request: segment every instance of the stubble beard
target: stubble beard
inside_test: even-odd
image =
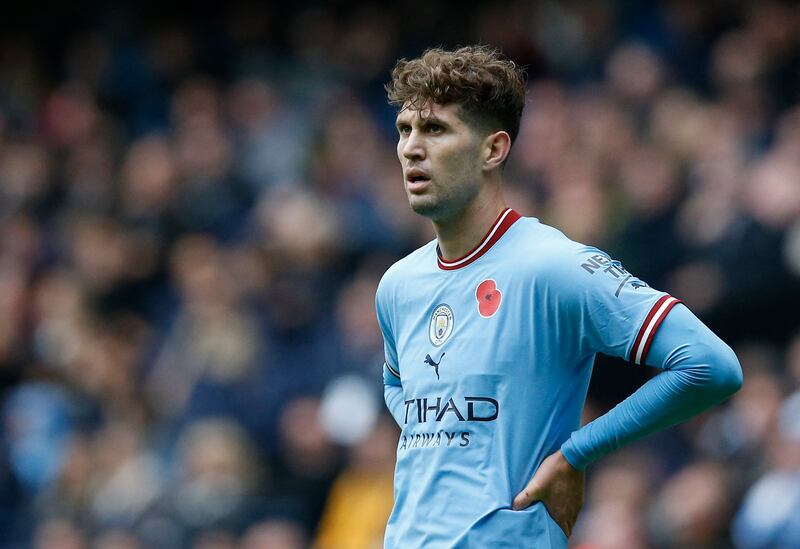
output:
[[[422,196],[408,194],[409,205],[414,212],[434,222],[444,222],[461,214],[479,193],[479,189],[473,185],[459,184],[450,189],[450,192],[427,193]]]

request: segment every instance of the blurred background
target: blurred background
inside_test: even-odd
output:
[[[386,105],[383,86],[395,61],[436,45],[491,43],[528,69],[529,100],[506,173],[511,206],[561,228],[569,237],[604,248],[645,281],[682,299],[736,350],[745,371],[745,387],[722,407],[615,454],[590,468],[586,506],[572,542],[585,549],[800,547],[800,9],[795,2],[738,0],[474,2],[409,0],[384,3],[231,2],[215,6],[79,1],[52,6],[29,2],[4,7],[0,31],[0,548],[362,549],[379,547],[392,499],[392,475],[398,431],[382,407],[382,344],[372,306],[377,282],[387,266],[433,237],[429,224],[408,210],[395,151],[394,111]],[[587,421],[625,397],[654,372],[600,356],[586,409]]]

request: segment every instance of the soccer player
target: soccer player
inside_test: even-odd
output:
[[[402,430],[397,449],[394,506],[385,533],[385,547],[564,548],[583,502],[584,467],[619,446],[688,418],[732,395],[742,384],[741,369],[733,352],[674,297],[649,287],[600,250],[569,240],[561,232],[508,208],[502,194],[503,166],[518,132],[525,94],[523,79],[515,64],[487,47],[466,47],[451,51],[429,49],[418,59],[398,61],[387,89],[390,103],[397,107],[398,153],[410,208],[431,220],[437,238],[393,265],[382,278],[376,296],[377,313],[385,344],[384,384],[386,404]],[[599,352],[626,358],[637,367],[647,364],[663,370],[615,408],[582,428],[578,428],[595,355]]]

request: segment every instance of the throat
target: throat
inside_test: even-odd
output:
[[[441,258],[447,261],[452,261],[464,257],[481,244],[499,218],[507,208],[504,202],[483,209],[479,212],[465,212],[460,216],[446,222],[434,222],[434,227],[437,237],[439,251]]]

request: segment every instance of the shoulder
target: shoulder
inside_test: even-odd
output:
[[[428,270],[435,265],[436,249],[436,240],[432,240],[426,244],[391,265],[380,279],[377,290],[377,299],[385,298],[396,293],[401,286],[411,280]]]
[[[522,266],[534,269],[537,274],[544,275],[561,276],[581,268],[582,264],[596,255],[602,256],[607,261],[611,261],[608,255],[600,249],[570,239],[558,229],[540,222],[537,218],[520,218],[518,229],[515,233],[514,245],[518,259],[522,262]]]
[[[532,281],[534,290],[551,301],[561,303],[586,304],[596,299],[599,294],[620,297],[623,290],[641,288],[647,286],[644,282],[627,272],[621,262],[614,259],[607,253],[599,248],[572,240],[557,229],[540,223],[536,220],[532,220],[521,227],[523,240],[517,244],[517,249],[524,247],[525,251],[514,254],[514,261],[518,264],[524,276]]]
[[[420,274],[436,265],[435,261],[436,255],[436,239],[431,241],[412,252],[396,262],[387,269],[380,281],[380,285],[386,285],[408,276]]]

